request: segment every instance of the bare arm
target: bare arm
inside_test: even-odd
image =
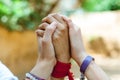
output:
[[[50,24],[54,21],[58,22],[57,23],[57,28],[54,34],[53,35],[53,44],[55,49],[56,59],[61,62],[64,63],[70,63],[70,57],[69,42],[69,38],[68,34],[69,36],[68,29],[67,25],[59,14],[52,14],[50,15],[49,15],[43,19],[43,22],[45,22],[49,24]],[[51,79],[54,80],[64,80],[64,77],[56,78],[52,76]]]
[[[77,62],[80,67],[82,63],[86,56],[88,56],[88,54],[87,54],[85,49],[84,48],[83,42],[82,41],[81,32],[80,28],[76,27],[75,23],[74,25],[73,22],[71,20],[66,17],[63,16],[64,21],[65,20],[69,27],[69,32],[70,40],[71,48],[72,58]],[[104,71],[97,65],[96,65],[94,61],[92,61],[87,68],[85,72],[85,76],[90,80],[110,80]]]
[[[53,69],[55,64],[56,64],[56,61],[54,49],[52,42],[52,34],[53,34],[56,27],[56,23],[54,22],[50,24],[46,29],[44,33],[44,36],[41,36],[41,30],[37,29],[39,30],[36,30],[37,35],[38,39],[39,50],[38,54],[39,52],[38,57],[38,59],[36,64],[32,70],[31,69],[30,73],[33,74],[38,77],[42,79],[48,80],[51,75]],[[27,77],[25,80],[29,80]]]
[[[94,61],[92,61],[86,70],[85,74],[88,79],[91,80],[110,80],[104,71],[97,65],[96,65]]]

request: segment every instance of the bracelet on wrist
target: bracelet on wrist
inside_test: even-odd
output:
[[[65,63],[58,61],[57,62],[57,63],[55,67],[54,68],[53,73],[52,71],[52,76],[56,78],[62,78],[66,76],[68,76],[69,80],[74,80],[73,77],[72,73],[70,72],[71,64],[72,63]]]
[[[84,80],[85,79],[84,76],[85,72],[87,68],[91,62],[92,60],[93,62],[94,58],[90,56],[87,56],[82,63],[80,67],[81,77],[81,79],[79,80]]]
[[[31,73],[26,73],[26,78],[32,80],[46,80],[41,78],[40,78],[35,75]]]

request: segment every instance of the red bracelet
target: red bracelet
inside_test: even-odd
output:
[[[69,80],[74,80],[71,72],[70,73],[71,63],[63,63],[59,61],[57,61],[57,63],[55,67],[54,68],[53,73],[52,71],[52,76],[56,78],[61,78],[67,76],[68,76]]]

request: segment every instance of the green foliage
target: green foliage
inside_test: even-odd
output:
[[[56,4],[54,0],[54,4],[49,1],[47,0],[0,0],[0,24],[10,30],[15,30],[19,31],[28,30],[34,30],[40,23],[41,19],[45,16],[50,13],[50,9],[51,11],[55,5]],[[54,6],[52,6],[53,4]]]
[[[111,3],[111,10],[120,10],[120,0],[112,0]]]
[[[25,0],[12,0],[14,1],[10,0],[0,0],[0,20],[1,18],[0,22],[1,24],[11,30],[19,30],[19,31],[23,30],[24,27],[21,25],[19,23],[20,18],[24,19],[26,23],[27,20],[29,23],[29,17],[32,12],[31,8],[29,6],[28,2]],[[24,25],[26,26],[29,24]],[[34,27],[29,27],[32,28]]]
[[[82,7],[87,11],[105,11],[112,10],[116,10],[120,9],[120,0],[83,0],[82,3]]]

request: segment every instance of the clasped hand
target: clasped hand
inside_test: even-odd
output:
[[[80,66],[83,60],[87,55],[84,48],[81,35],[81,30],[68,18],[59,14],[50,14],[42,20],[42,25],[41,23],[36,31],[37,37],[38,38],[39,54],[38,59],[36,65],[32,70],[31,73],[35,74],[35,75],[39,76],[44,79],[48,79],[51,74],[53,69],[56,64],[56,62],[57,60],[64,63],[70,63],[70,59],[73,58],[78,64]],[[38,69],[39,68],[42,72],[39,72]],[[43,70],[45,71],[42,71]]]

